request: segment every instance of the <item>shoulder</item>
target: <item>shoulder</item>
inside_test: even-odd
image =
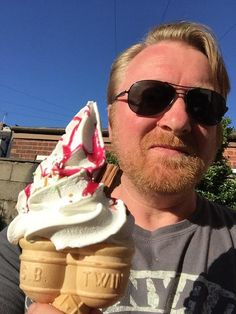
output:
[[[0,232],[0,248],[1,246],[0,253],[0,313],[13,313],[17,314],[23,313],[24,309],[24,295],[19,288],[19,263],[20,247],[10,244],[7,239],[7,228],[6,228]]]
[[[0,253],[0,257],[4,256],[6,259],[11,260],[12,264],[16,266],[18,269],[19,265],[19,256],[21,251],[20,250],[19,246],[10,244],[7,238],[7,227],[1,231],[0,234],[0,244],[1,248]]]
[[[236,229],[236,209],[233,209],[229,207],[208,200],[208,199],[199,196],[198,199],[198,204],[201,220],[207,224],[217,228],[223,228],[225,227],[229,229],[234,228]]]

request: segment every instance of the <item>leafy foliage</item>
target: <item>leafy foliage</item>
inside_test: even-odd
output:
[[[115,154],[110,151],[106,151],[106,158],[107,162],[113,164],[117,165],[118,163],[117,156],[116,158]]]
[[[236,179],[233,175],[232,170],[228,162],[224,156],[223,153],[229,142],[229,136],[232,132],[233,128],[229,126],[231,122],[229,118],[225,118],[222,122],[223,132],[223,142],[220,150],[219,150],[215,161],[209,169],[200,183],[197,188],[198,193],[206,197],[211,200],[223,205],[236,208]]]

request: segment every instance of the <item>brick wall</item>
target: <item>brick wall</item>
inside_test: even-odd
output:
[[[224,155],[227,158],[232,169],[236,169],[236,145],[235,145],[236,143],[230,143],[229,147],[225,150]]]
[[[235,174],[236,172],[236,132],[232,132],[229,138],[229,144],[227,148],[225,149],[224,154],[224,155],[228,160],[230,166],[233,170]]]
[[[49,155],[54,148],[57,142],[57,140],[31,139],[17,138],[12,141],[12,144],[10,154],[10,158],[20,159],[25,160],[36,160],[38,155],[45,155],[45,156]]]
[[[62,135],[66,130],[62,128],[40,128],[18,127],[12,127],[12,137],[8,157],[13,159],[20,160],[24,160],[33,161],[39,159],[38,156],[48,156],[54,148],[56,144]],[[102,132],[105,148],[109,150],[110,146],[110,142],[108,136],[108,131],[104,129]]]
[[[37,160],[37,156],[45,156],[49,155],[54,148],[57,142],[65,130],[62,128],[41,128],[19,127],[16,126],[11,128],[12,132],[12,137],[9,152],[7,157],[12,158],[18,160],[25,160],[32,161]]]

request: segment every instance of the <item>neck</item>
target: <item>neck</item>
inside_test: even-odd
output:
[[[152,231],[168,225],[174,224],[187,218],[196,210],[196,194],[194,190],[174,194],[160,193],[143,193],[138,190],[127,177],[123,173],[121,180],[121,184],[113,191],[112,196],[116,198],[122,199],[135,219],[135,223],[144,229]]]

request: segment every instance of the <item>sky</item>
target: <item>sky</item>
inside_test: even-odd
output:
[[[110,67],[115,57],[122,51],[143,38],[152,27],[161,23],[182,20],[189,20],[206,24],[213,30],[219,42],[220,46],[231,81],[231,91],[227,101],[229,109],[226,115],[232,122],[232,126],[236,128],[236,66],[236,22],[235,18],[236,6],[236,0],[104,0],[0,0],[0,120],[9,126],[50,127],[65,127],[76,113],[90,100],[97,101],[103,129],[107,127],[106,90]]]

